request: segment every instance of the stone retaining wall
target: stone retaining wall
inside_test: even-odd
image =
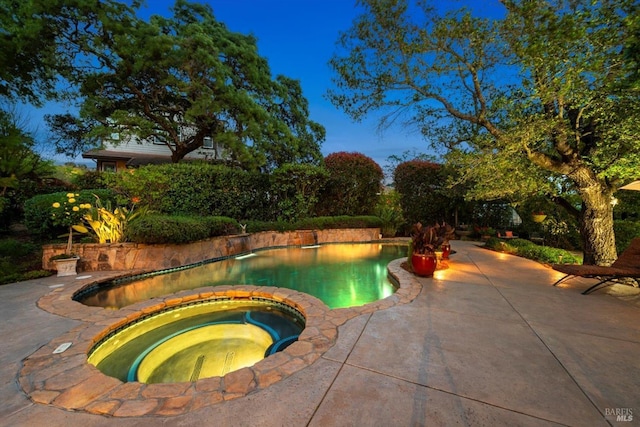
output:
[[[218,237],[187,244],[163,244],[153,245],[133,243],[99,244],[74,244],[71,251],[80,256],[77,272],[96,271],[144,270],[156,270],[176,267],[196,263],[210,259],[231,256],[257,249],[269,247],[304,245],[339,242],[366,242],[379,240],[380,228],[360,229],[301,230],[288,232],[266,232]],[[49,259],[53,256],[64,253],[66,244],[43,245],[43,256],[42,261],[43,269],[55,271],[55,264]]]

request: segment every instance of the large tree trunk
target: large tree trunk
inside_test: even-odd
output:
[[[612,264],[617,257],[613,224],[613,206],[611,202],[612,191],[606,189],[601,185],[592,185],[588,187],[578,189],[583,201],[582,206],[582,210],[579,217],[580,225],[580,229],[584,252],[584,264],[608,266]]]

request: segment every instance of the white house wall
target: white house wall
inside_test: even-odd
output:
[[[168,146],[165,144],[157,144],[145,139],[139,144],[137,137],[132,137],[125,141],[121,141],[117,144],[111,141],[103,141],[104,150],[127,153],[137,153],[151,155],[167,156],[170,157],[172,153]],[[212,148],[200,148],[186,155],[185,158],[192,159],[199,159],[215,158],[216,151]],[[218,150],[217,154],[217,158],[221,158],[222,150]]]

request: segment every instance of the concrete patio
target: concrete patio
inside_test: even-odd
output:
[[[46,312],[36,306],[37,300],[60,285],[71,285],[75,279],[54,277],[0,286],[0,332],[3,339],[0,357],[0,426],[131,426],[146,425],[189,426],[193,425],[240,426],[378,426],[452,425],[523,426],[566,425],[575,426],[640,425],[640,297],[637,289],[617,285],[587,296],[580,295],[594,280],[574,279],[557,288],[550,285],[563,275],[532,261],[483,249],[475,242],[454,241],[451,268],[436,272],[435,278],[421,278],[422,289],[414,301],[353,318],[340,327],[336,344],[311,365],[262,390],[181,415],[165,417],[113,417],[66,411],[50,405],[33,403],[17,383],[22,361],[53,339],[83,323]]]

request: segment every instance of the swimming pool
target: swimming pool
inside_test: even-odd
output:
[[[203,264],[196,267],[155,275],[126,283],[107,283],[81,292],[74,298],[86,305],[113,308],[120,308],[142,301],[183,290],[208,286],[245,284],[288,288],[315,296],[333,309],[358,306],[385,298],[395,292],[396,286],[388,277],[387,264],[394,259],[405,257],[407,248],[405,244],[361,243],[347,244],[341,243],[299,247],[291,247],[259,250],[254,252]]]

